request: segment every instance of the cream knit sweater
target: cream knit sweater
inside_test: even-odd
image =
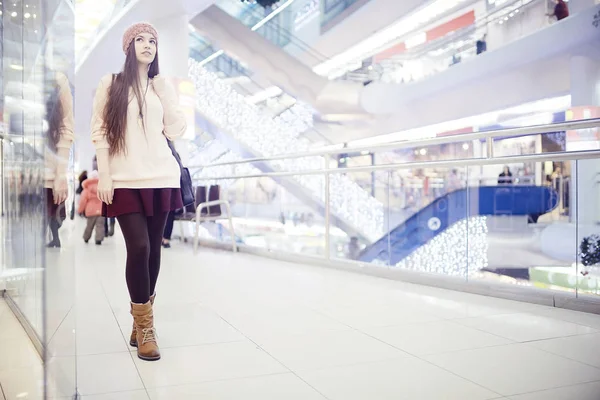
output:
[[[73,99],[68,79],[64,74],[60,72],[56,74],[56,79],[59,91],[58,95],[58,99],[61,103],[63,115],[62,127],[60,132],[60,136],[56,146],[57,150],[64,149],[70,149],[74,140],[74,128]],[[53,188],[57,173],[63,175],[66,179],[66,172],[68,160],[61,160],[59,155],[51,150],[50,148],[46,147],[45,152],[45,174],[44,188]]]
[[[109,171],[115,189],[124,188],[138,189],[147,188],[180,188],[180,169],[167,143],[165,137],[171,140],[183,135],[186,129],[186,122],[185,117],[179,106],[175,89],[167,82],[164,93],[157,93],[154,88],[154,83],[151,79],[146,95],[143,116],[145,123],[145,133],[141,121],[138,103],[131,89],[127,117],[127,123],[125,136],[126,152],[110,157],[109,164]],[[109,145],[106,139],[106,133],[103,127],[103,111],[107,101],[108,91],[112,82],[112,75],[108,74],[102,78],[96,91],[91,126],[91,137],[96,149],[108,149]]]

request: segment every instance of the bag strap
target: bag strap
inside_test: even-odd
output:
[[[174,146],[173,142],[169,140],[169,139],[165,137],[166,140],[170,149],[171,149],[173,155],[180,167],[180,168],[184,168],[183,164],[179,155]]]

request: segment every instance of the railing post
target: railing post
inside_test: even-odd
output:
[[[494,157],[494,151],[493,147],[494,143],[493,137],[487,137],[486,141],[487,149],[487,155],[486,153],[487,158],[491,158],[490,159]]]
[[[325,257],[328,261],[330,258],[330,222],[331,218],[330,207],[330,182],[329,159],[328,155],[323,157],[325,164],[324,168],[325,178],[325,240]]]

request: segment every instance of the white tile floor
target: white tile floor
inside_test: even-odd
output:
[[[43,372],[41,359],[25,331],[4,300],[0,296],[0,400],[25,399],[37,399],[41,397],[43,392]]]
[[[297,265],[246,255],[204,250],[194,257],[190,248],[177,243],[163,254],[163,266],[157,293],[155,313],[163,359],[152,363],[140,361],[127,343],[131,325],[124,275],[124,244],[119,236],[106,240],[102,246],[84,245],[78,235],[63,248],[58,258],[74,264],[78,306],[59,325],[53,339],[53,361],[65,371],[72,367],[76,348],[78,389],[85,400],[199,399],[208,400],[397,400],[481,400],[490,399],[529,400],[600,400],[600,316],[431,288],[316,267]],[[67,396],[64,390],[53,391],[55,396]],[[71,328],[76,325],[76,347]]]

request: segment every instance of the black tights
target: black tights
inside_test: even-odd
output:
[[[151,217],[146,216],[140,213],[134,213],[118,216],[117,218],[126,243],[127,252],[126,271],[126,279],[131,301],[142,304],[148,302],[150,297],[154,292],[160,268],[162,237],[168,213],[161,213]]]

